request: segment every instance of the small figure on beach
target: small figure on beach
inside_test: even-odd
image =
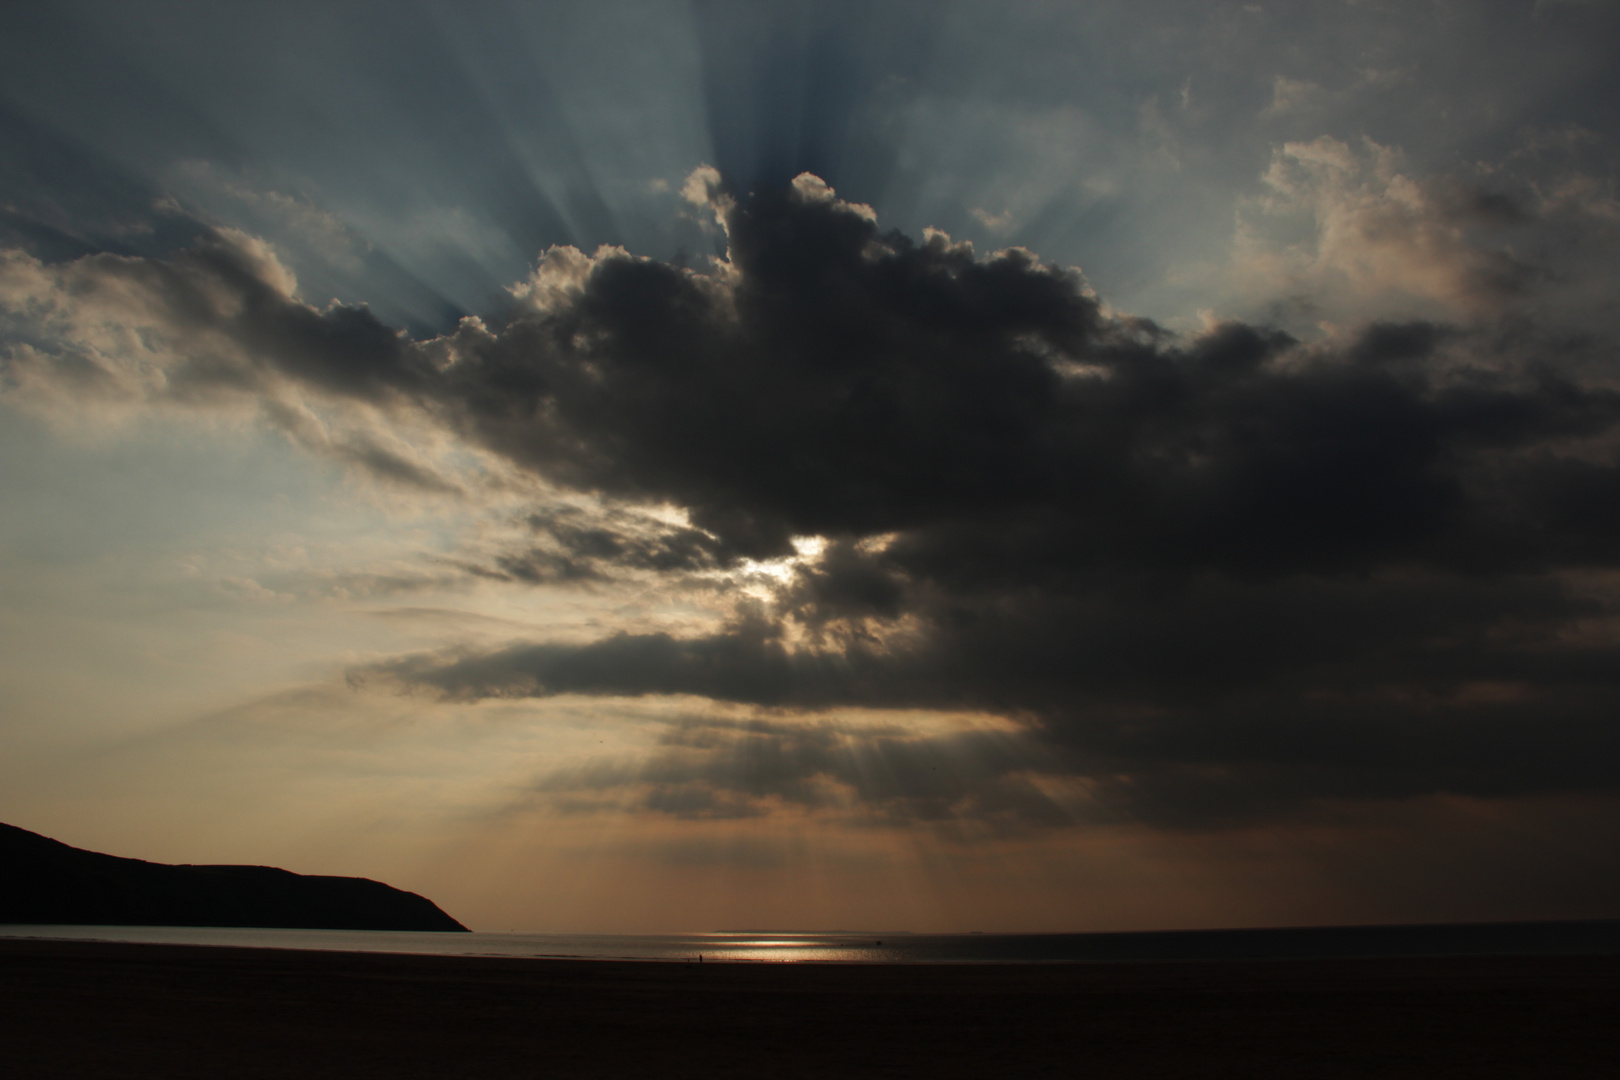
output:
[[[699,957],[700,965],[703,961],[703,956],[700,952]]]

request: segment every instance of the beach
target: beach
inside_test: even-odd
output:
[[[1098,964],[877,965],[575,961],[0,939],[0,1037],[8,1077],[698,1077],[1030,1077],[1577,1077],[1610,1075],[1620,1062],[1620,957],[1485,957]]]

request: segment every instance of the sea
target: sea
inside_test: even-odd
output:
[[[624,960],[664,962],[801,962],[911,964],[1024,964],[1455,956],[1620,955],[1620,920],[1580,921],[1364,926],[1046,934],[919,934],[891,931],[810,933],[750,931],[645,935],[554,934],[530,932],[475,932],[465,933],[146,926],[0,925],[0,937],[547,959]]]

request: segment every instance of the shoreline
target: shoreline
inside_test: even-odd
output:
[[[1620,1057],[1620,956],[940,964],[693,962],[426,955],[0,938],[0,1030],[11,1076],[22,1078],[173,1077],[595,1077],[1040,1076],[1269,1077],[1333,1076],[1488,1077],[1606,1075]]]

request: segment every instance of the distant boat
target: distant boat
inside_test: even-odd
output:
[[[273,867],[236,865],[167,865],[85,851],[10,825],[0,824],[0,924],[93,925],[147,925],[357,930],[466,931],[465,927],[424,897],[370,879],[297,874]]]

